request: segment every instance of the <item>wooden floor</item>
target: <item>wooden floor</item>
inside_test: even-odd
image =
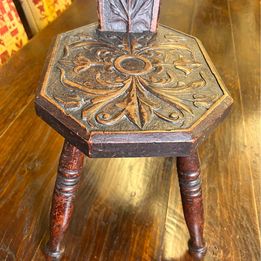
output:
[[[260,260],[260,123],[260,99],[259,0],[163,0],[162,5],[160,22],[198,37],[203,43],[234,99],[234,104],[232,112],[225,122],[214,132],[200,148],[206,223],[205,234],[209,249],[205,260],[243,261],[256,261]],[[47,236],[48,216],[50,202],[59,155],[63,139],[35,115],[33,102],[35,90],[51,38],[58,33],[95,21],[96,13],[94,0],[78,0],[57,20],[38,35],[0,70],[0,244],[0,260],[45,260],[41,250]],[[191,260],[186,251],[188,235],[183,218],[175,168],[175,159],[165,158],[129,159],[87,159],[73,219],[65,240],[66,247],[64,260],[135,261],[159,260],[168,261]]]

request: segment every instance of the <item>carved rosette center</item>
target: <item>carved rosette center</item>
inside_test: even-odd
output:
[[[145,57],[139,56],[125,55],[123,55],[119,57],[114,61],[114,65],[115,67],[118,71],[127,75],[136,75],[134,76],[143,75],[149,73],[152,69],[153,68],[151,62],[147,59]]]

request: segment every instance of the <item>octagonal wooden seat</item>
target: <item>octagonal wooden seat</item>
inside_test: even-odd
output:
[[[199,173],[199,162],[197,154],[197,148],[207,135],[224,117],[232,104],[232,100],[204,49],[201,43],[195,38],[161,25],[156,32],[159,1],[137,0],[132,8],[137,14],[126,19],[126,6],[121,3],[131,3],[125,0],[99,1],[100,23],[88,25],[59,35],[52,47],[46,63],[42,81],[36,97],[36,109],[38,114],[66,139],[61,156],[51,214],[51,234],[47,249],[47,255],[60,258],[62,251],[60,244],[64,233],[68,225],[72,211],[72,201],[76,191],[83,162],[83,155],[90,157],[129,157],[170,156],[177,157],[177,163],[184,213],[190,234],[189,249],[191,254],[200,258],[205,254],[206,248],[203,238],[203,211]]]

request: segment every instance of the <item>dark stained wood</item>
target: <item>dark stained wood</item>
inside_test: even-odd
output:
[[[60,35],[51,49],[44,71],[43,81],[40,85],[36,100],[36,108],[40,104],[47,112],[51,110],[50,117],[56,118],[70,128],[69,123],[63,122],[56,111],[60,112],[69,116],[64,121],[72,121],[80,126],[76,129],[77,134],[80,128],[86,128],[88,134],[99,132],[111,133],[120,132],[143,134],[143,131],[166,132],[170,135],[171,131],[187,130],[203,118],[210,118],[211,111],[218,110],[214,107],[229,107],[231,102],[226,104],[223,99],[229,96],[218,75],[214,69],[201,44],[195,39],[167,27],[160,26],[157,35],[149,33],[138,34],[108,33],[97,33],[97,24],[91,24]],[[215,123],[215,117],[211,120]]]
[[[60,258],[63,253],[61,242],[70,222],[76,189],[83,162],[83,153],[90,157],[120,157],[177,156],[178,175],[185,219],[190,233],[189,253],[201,260],[207,252],[203,236],[203,227],[204,221],[198,156],[195,152],[198,145],[225,117],[233,101],[201,43],[197,39],[161,25],[155,34],[148,31],[155,32],[160,1],[142,0],[127,1],[123,0],[110,1],[98,1],[99,25],[95,23],[69,31],[58,36],[48,55],[35,102],[37,114],[65,137],[66,141],[61,156],[51,212],[51,236],[46,248],[46,254],[50,257]]]
[[[130,1],[126,0],[97,0],[98,6],[99,28],[102,31],[127,32],[135,32],[135,33],[147,31],[156,32],[158,21],[159,10],[160,0],[146,0],[142,1],[138,0],[134,0]]]
[[[45,250],[48,256],[56,258],[60,258],[64,251],[64,246],[62,245],[62,241],[65,233],[69,226],[73,211],[74,205],[74,201],[75,195],[79,185],[81,171],[82,171],[84,159],[84,154],[78,149],[72,145],[67,141],[65,141],[61,154],[58,168],[58,172],[53,195],[53,199],[50,217],[50,237]]]
[[[232,100],[201,43],[196,39],[167,27],[160,26],[157,35],[151,33],[135,34],[118,33],[113,32],[105,33],[97,32],[97,24],[91,24],[59,35],[50,50],[36,97],[36,109],[38,114],[69,141],[80,149],[89,157],[127,157],[150,156],[185,156],[190,154],[225,117],[231,106]]]
[[[161,22],[182,31],[199,37],[202,41],[235,101],[231,115],[200,148],[200,155],[203,159],[201,167],[206,223],[204,235],[208,244],[207,261],[260,260],[260,238],[258,221],[260,204],[259,187],[260,181],[259,130],[260,118],[258,112],[260,108],[259,69],[259,1],[219,1],[163,0],[161,11]],[[0,69],[0,107],[1,111],[0,126],[1,135],[0,140],[0,260],[44,260],[41,247],[47,239],[48,214],[51,196],[53,189],[59,154],[64,140],[35,115],[33,101],[35,90],[51,38],[58,33],[92,22],[96,20],[96,1],[75,1],[62,16],[44,30]],[[65,239],[66,248],[64,260],[141,260],[188,261],[192,259],[186,252],[189,235],[184,221],[177,179],[177,175],[172,175],[174,162],[160,158],[141,158],[137,159],[88,159],[86,164],[73,218]],[[168,186],[171,186],[168,209],[167,210]],[[231,44],[233,32],[235,39],[233,48]],[[90,240],[94,243],[90,246],[85,243]],[[146,222],[149,213],[151,224]],[[234,66],[236,57],[238,66]]]
[[[198,259],[202,259],[206,253],[207,249],[203,238],[204,218],[203,203],[201,187],[200,170],[200,164],[197,152],[192,155],[187,157],[178,157],[177,160],[177,173],[178,171],[180,189],[183,207],[184,215],[188,228],[190,235],[190,239],[188,243],[190,254]]]

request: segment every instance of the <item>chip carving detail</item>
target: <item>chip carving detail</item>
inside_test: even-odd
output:
[[[100,33],[95,30],[95,26],[89,26],[88,30],[78,29],[63,35],[58,39],[57,54],[53,62],[55,75],[50,75],[45,89],[46,94],[66,112],[90,129],[95,130],[144,130],[171,130],[188,128],[204,114],[217,100],[223,96],[223,92],[207,64],[195,40],[187,36],[167,28],[161,27],[157,35],[150,33],[136,34],[116,33]],[[60,84],[51,84],[51,78],[60,80]]]

